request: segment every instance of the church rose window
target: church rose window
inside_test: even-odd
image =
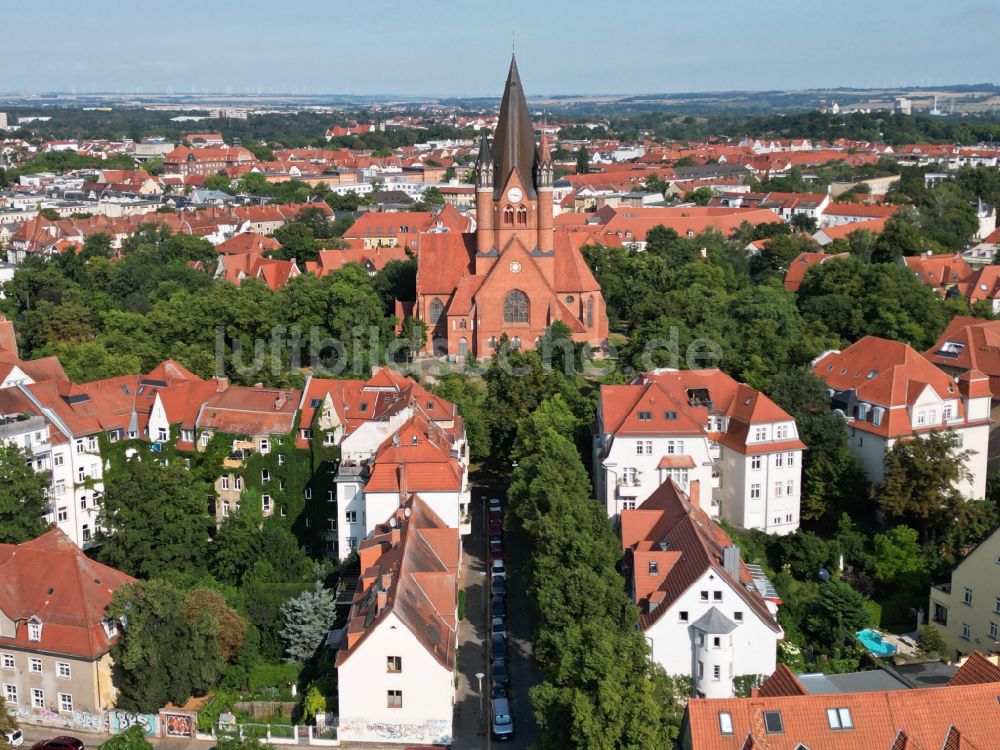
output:
[[[529,302],[527,297],[521,290],[512,290],[506,297],[504,303],[504,323],[527,323],[529,319]]]
[[[429,322],[432,324],[436,324],[439,320],[443,311],[443,305],[439,298],[434,298],[430,304],[429,309]]]

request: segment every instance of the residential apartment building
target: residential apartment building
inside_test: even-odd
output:
[[[980,651],[992,654],[1000,653],[1000,530],[996,530],[967,555],[951,572],[949,581],[931,586],[930,590],[929,621],[938,627],[949,649],[948,656],[959,658],[974,651]]]
[[[952,378],[907,344],[868,336],[841,351],[826,352],[812,362],[813,373],[827,384],[833,410],[844,416],[850,447],[860,458],[870,482],[879,483],[884,479],[885,456],[900,439],[937,432],[953,432],[956,440],[956,450],[971,451],[966,466],[970,478],[961,480],[956,487],[967,499],[978,499],[985,495],[991,397],[989,379],[977,370],[971,370],[956,378]]]
[[[339,447],[340,461],[336,476],[336,488],[327,499],[336,503],[336,515],[330,517],[325,531],[328,553],[344,558],[399,504],[399,498],[409,492],[417,492],[448,524],[467,532],[468,504],[471,498],[468,471],[469,458],[464,425],[455,405],[427,391],[424,387],[386,367],[377,369],[367,381],[310,378],[305,386],[300,407],[301,416],[296,445],[304,448],[321,439],[323,447]]]
[[[339,635],[337,659],[339,702],[339,741],[451,745],[456,682],[455,677],[458,628],[457,598],[461,551],[459,531],[442,520],[418,495],[411,495],[382,522],[374,526],[372,535],[358,546],[361,573],[346,626]]]
[[[609,517],[616,520],[623,510],[634,509],[670,478],[685,492],[694,480],[703,488],[705,513],[741,526],[780,534],[793,532],[799,525],[802,444],[793,418],[763,394],[715,369],[682,371],[663,369],[639,375],[630,384],[601,387],[594,431],[593,454],[596,498],[606,506]]]
[[[109,652],[118,635],[118,623],[108,617],[106,612],[115,590],[135,580],[125,574],[91,560],[60,529],[51,529],[37,539],[17,545],[0,543],[0,673],[3,695],[9,709],[30,715],[57,714],[71,720],[75,712],[87,712],[100,716],[103,710],[114,707],[115,691],[112,682],[112,662]]]
[[[198,450],[204,450],[217,433],[232,438],[229,452],[222,462],[222,473],[215,483],[216,504],[215,515],[219,522],[232,512],[239,509],[245,481],[242,470],[247,459],[255,453],[266,454],[271,452],[276,438],[292,434],[301,394],[297,389],[273,389],[261,387],[230,386],[221,381],[218,387],[201,406],[195,423]],[[264,490],[261,497],[261,512],[267,517],[279,510],[274,494]],[[262,483],[267,484],[271,478],[262,476]]]
[[[944,686],[910,689],[900,684],[884,689],[855,689],[848,691],[807,690],[805,675],[798,678],[782,665],[750,698],[692,699],[687,704],[679,740],[681,750],[837,750],[976,750],[997,747],[997,728],[1000,724],[997,696],[1000,692],[1000,669],[978,654],[966,662]]]
[[[635,509],[622,511],[620,533],[625,559],[625,576],[630,596],[640,609],[640,626],[651,649],[651,658],[672,675],[691,676],[693,693],[701,697],[732,697],[734,678],[744,675],[767,675],[775,670],[777,642],[785,636],[775,619],[780,599],[760,569],[747,567],[729,537],[700,506],[699,482],[692,482],[688,496],[670,479]]]

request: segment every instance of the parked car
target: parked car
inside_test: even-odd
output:
[[[491,625],[491,634],[495,635],[500,634],[506,639],[508,635],[504,619],[500,617],[493,617]]]
[[[495,561],[503,561],[504,557],[502,547],[491,546],[489,553],[489,558],[491,565]]]
[[[57,736],[57,737],[35,743],[32,747],[32,750],[84,750],[84,745],[82,741],[74,737],[68,736]]]
[[[506,650],[507,646],[505,636],[498,634],[493,634],[491,637],[490,656],[493,661],[506,658]]]
[[[495,559],[491,561],[491,574],[494,578],[498,576],[506,578],[507,573],[505,564],[503,559]]]
[[[492,678],[494,682],[508,687],[510,683],[510,674],[508,665],[506,659],[498,659],[493,662],[492,669]]]
[[[491,513],[489,519],[489,524],[492,534],[494,529],[502,529],[503,522],[500,514],[495,514]]]
[[[491,598],[491,606],[490,610],[493,617],[505,617],[506,613],[504,596],[495,594]]]
[[[494,698],[492,701],[492,733],[494,738],[498,740],[505,740],[512,739],[514,735],[513,720],[510,711],[509,701],[505,698]]]
[[[503,544],[503,533],[501,528],[491,528],[490,531],[489,544]]]
[[[491,699],[495,698],[499,698],[508,699],[508,694],[506,688],[502,685],[494,683],[491,689]]]
[[[24,741],[23,733],[21,729],[17,729],[5,733],[7,743],[13,747],[18,747],[22,745]]]
[[[488,507],[490,512],[496,511],[498,512],[502,512],[502,501],[498,498],[491,498],[488,502]]]
[[[498,596],[505,597],[507,593],[506,579],[500,576],[492,576],[491,583],[491,591],[494,596]]]

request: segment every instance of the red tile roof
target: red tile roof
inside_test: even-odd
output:
[[[794,750],[805,747],[815,750],[938,750],[944,748],[960,748],[970,750],[988,750],[996,747],[1000,721],[1000,683],[875,692],[720,699],[691,699],[688,703],[683,729],[685,746],[695,750],[741,750],[745,748],[765,748],[769,750]],[[850,713],[851,728],[831,728],[827,713],[828,709],[845,709]],[[779,712],[782,725],[782,732],[766,732],[764,712]],[[729,713],[733,732],[724,736],[720,730],[720,715]]]
[[[784,281],[784,288],[791,293],[797,291],[807,271],[814,266],[836,259],[844,259],[850,257],[850,253],[828,254],[821,252],[802,252],[794,259],[787,270]]]
[[[443,666],[450,669],[455,668],[455,644],[457,624],[458,569],[461,554],[459,530],[447,526],[418,495],[413,495],[369,538],[362,542],[359,548],[361,574],[348,619],[346,642],[337,654],[336,667],[341,667],[360,649],[366,638],[392,613],[409,629],[414,639]]]
[[[968,658],[948,682],[948,686],[1000,683],[1000,668],[978,651],[973,651]],[[1000,695],[997,700],[1000,702]]]
[[[135,580],[123,573],[91,560],[59,529],[53,528],[34,540],[20,544],[0,544],[0,612],[16,623],[14,637],[0,637],[0,648],[7,647],[61,654],[88,659],[97,659],[111,648],[113,640],[109,638],[102,624],[115,590]],[[42,624],[41,641],[29,641],[27,623],[32,617]]]
[[[620,526],[621,540],[637,601],[641,609],[640,624],[644,630],[652,626],[683,593],[707,571],[711,570],[730,583],[735,591],[770,629],[781,632],[763,598],[752,586],[752,579],[741,560],[739,580],[735,580],[723,567],[723,549],[732,544],[730,537],[697,505],[693,504],[672,480],[668,480],[635,509],[622,511]],[[648,566],[641,564],[646,559],[657,559],[659,572],[655,580],[646,580]]]
[[[931,348],[924,352],[924,356],[933,363],[948,370],[978,370],[989,376],[993,398],[1000,399],[1000,321],[991,321],[964,316],[956,316]]]
[[[197,427],[224,433],[239,435],[273,435],[290,434],[293,425],[301,394],[298,389],[277,389],[237,386],[230,386],[224,390],[210,395],[200,410],[197,421]]]

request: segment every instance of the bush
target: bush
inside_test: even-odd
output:
[[[249,677],[249,690],[254,693],[269,688],[276,688],[280,690],[298,682],[302,666],[297,663],[281,663],[277,664],[266,663],[254,665],[250,670]]]
[[[918,637],[918,643],[921,654],[928,655],[934,654],[941,655],[945,654],[947,650],[947,646],[940,632],[936,626],[932,624],[925,624],[920,627]]]

